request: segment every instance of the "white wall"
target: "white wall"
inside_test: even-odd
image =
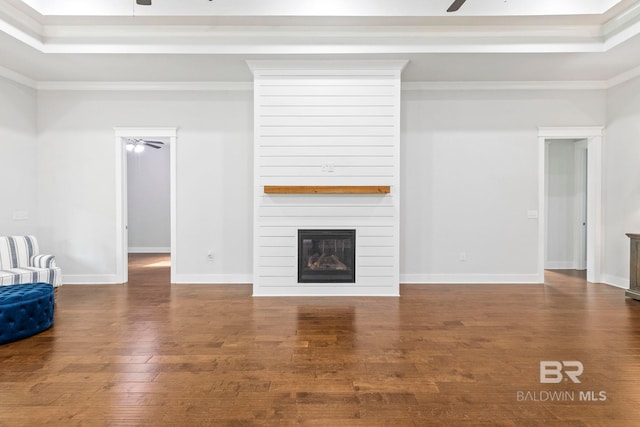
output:
[[[36,165],[37,161],[36,136],[37,125],[36,116],[36,91],[0,77],[0,184],[0,235],[39,234],[37,229],[38,219],[36,189]],[[27,213],[29,219],[21,220],[14,220],[15,211]]]
[[[401,159],[401,282],[537,282],[537,220],[527,218],[528,210],[538,210],[538,126],[596,126],[605,123],[605,91],[404,91],[403,95]],[[461,252],[467,260],[461,261]]]
[[[171,236],[170,207],[170,152],[167,139],[163,141],[161,137],[152,139],[166,144],[160,149],[148,147],[142,152],[138,153],[131,151],[127,152],[127,188],[128,196],[127,200],[128,220],[128,242],[129,252],[147,253],[170,252]]]
[[[547,242],[545,268],[550,269],[566,269],[575,268],[574,257],[574,237],[574,232],[576,216],[575,185],[575,179],[574,144],[572,140],[566,141],[553,141],[548,145],[547,180],[548,185],[547,202],[548,218],[547,227]]]
[[[625,233],[640,233],[640,77],[609,90],[607,100],[607,124],[604,148],[605,175],[604,190],[605,219],[604,240],[604,255],[603,274],[605,282],[625,287],[629,286],[629,257],[630,245]]]
[[[41,212],[46,212],[41,221],[46,244],[55,248],[67,282],[107,281],[115,276],[115,247],[114,127],[179,126],[177,148],[177,252],[177,277],[181,282],[252,282],[253,137],[253,92],[65,92],[43,91],[38,94],[39,146],[38,200]],[[537,280],[537,220],[527,219],[527,211],[538,209],[537,126],[595,126],[605,124],[605,91],[402,91],[401,155],[400,260],[401,282],[529,282]],[[632,137],[616,156],[630,166],[634,150]],[[620,107],[634,95],[618,93]],[[622,170],[620,181],[628,182],[629,170]],[[206,255],[210,248],[214,254],[214,263],[207,262]],[[613,151],[607,153],[607,168],[610,172]],[[626,135],[633,122],[629,119],[621,134]],[[638,124],[638,107],[631,118]],[[459,261],[461,251],[466,254],[466,261]],[[607,245],[612,226],[608,221]],[[621,226],[623,239],[628,226]]]
[[[39,146],[39,200],[41,209],[52,213],[42,220],[48,243],[56,249],[66,282],[115,282],[115,146],[114,127],[178,127],[177,148],[177,252],[176,279],[181,282],[202,281],[251,281],[252,223],[252,93],[248,91],[238,92],[127,92],[41,91],[38,96]],[[214,262],[208,262],[206,255],[210,249],[214,255]]]

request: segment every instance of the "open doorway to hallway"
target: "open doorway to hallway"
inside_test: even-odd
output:
[[[115,128],[116,212],[116,244],[117,276],[120,283],[128,283],[129,263],[129,253],[170,253],[170,283],[174,282],[176,259],[176,154],[177,128]],[[152,199],[163,199],[161,204],[154,203]]]
[[[171,235],[170,152],[168,146],[169,142],[168,138],[124,138],[125,147],[127,154],[127,189],[127,243],[129,258],[129,276],[133,267],[131,263],[131,254],[164,254],[170,268]]]
[[[547,143],[546,182],[546,209],[545,270],[572,270],[585,271],[587,267],[587,197],[588,191],[587,174],[588,152],[586,139],[549,139]]]
[[[540,282],[544,282],[545,270],[547,266],[549,245],[549,228],[548,224],[549,206],[549,178],[548,174],[550,157],[550,147],[554,140],[570,140],[574,143],[586,144],[584,163],[586,163],[586,211],[586,221],[583,221],[586,234],[586,259],[585,264],[587,281],[594,283],[599,283],[601,274],[603,221],[602,211],[603,127],[540,127],[538,134],[539,159],[538,178],[539,185],[538,204],[540,211],[538,229],[538,274]],[[583,249],[573,251],[574,255],[569,261],[578,264],[583,261],[584,257],[578,255],[582,253]],[[574,145],[571,149],[581,151],[580,145]],[[574,232],[575,237],[585,235],[581,232]],[[576,240],[571,239],[572,244],[576,245]],[[581,172],[580,179],[585,179]]]

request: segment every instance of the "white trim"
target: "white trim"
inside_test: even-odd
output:
[[[171,137],[169,146],[170,152],[170,215],[171,219],[170,232],[170,257],[171,261],[170,278],[171,283],[175,283],[175,279],[177,267],[177,223],[177,128],[173,128]]]
[[[170,253],[171,251],[171,247],[129,247],[128,249],[128,253]]]
[[[0,66],[0,76],[15,82],[39,91],[213,91],[253,91],[253,82],[220,81],[180,82],[163,81],[153,82],[110,82],[106,81],[98,82],[64,81],[35,81],[21,74]],[[640,66],[605,81],[489,81],[432,81],[408,81],[402,82],[401,91],[466,91],[533,90],[607,90],[640,76]]]
[[[171,262],[171,283],[175,283],[177,259],[176,243],[177,239],[177,208],[176,204],[177,178],[177,127],[115,127],[114,131],[115,135],[115,168],[116,172],[115,181],[116,205],[116,275],[121,283],[126,283],[128,279],[128,248],[126,222],[126,174],[126,151],[122,142],[122,138],[129,137],[156,137],[169,138],[170,162],[170,170],[171,238],[170,242]]]
[[[280,298],[297,297],[316,298],[320,298],[327,297],[325,298],[340,297],[381,297],[390,298],[398,297],[401,295],[399,294],[390,295],[385,293],[355,293],[351,292],[347,293],[333,293],[329,294],[317,293],[310,293],[306,294],[298,293],[293,293],[288,290],[286,295],[277,292],[271,293],[267,292],[255,293],[251,296],[258,298]]]
[[[33,89],[37,89],[37,82],[21,74],[7,68],[0,66],[0,76],[6,79],[22,85]]]
[[[127,210],[126,201],[127,176],[126,161],[126,153],[123,145],[122,136],[118,134],[117,128],[116,130],[114,150],[115,166],[115,242],[116,274],[117,280],[121,283],[126,283],[128,280],[128,261],[126,256],[127,252],[128,241],[126,225],[126,214]]]
[[[601,31],[604,36],[603,50],[608,51],[638,35],[640,31],[640,4],[636,3],[613,18],[600,26]]]
[[[603,90],[607,89],[607,81],[449,81],[436,81],[432,82],[422,81],[420,82],[404,82],[402,86],[402,90],[430,91],[481,90]]]
[[[400,297],[399,289],[397,293],[391,293],[383,291],[379,292],[373,288],[360,289],[356,287],[348,287],[328,286],[325,284],[316,287],[312,286],[303,288],[297,287],[261,287],[258,289],[254,289],[253,296],[256,297],[343,297],[358,297],[362,296],[371,297]]]
[[[252,284],[253,280],[253,275],[249,274],[176,274],[172,281],[175,284]]]
[[[625,289],[629,289],[629,279],[617,276],[607,274],[603,274],[602,277],[601,283],[615,287]]]
[[[587,244],[586,233],[587,211],[587,161],[588,143],[585,139],[581,141],[573,142],[574,154],[574,192],[575,196],[574,203],[574,211],[573,224],[575,236],[573,248],[574,254],[573,262],[576,270],[586,270],[586,250]]]
[[[540,127],[538,133],[538,197],[539,211],[545,213],[539,217],[538,238],[538,276],[541,282],[544,282],[544,276],[546,249],[547,206],[546,201],[546,189],[547,139],[571,139],[575,140],[586,139],[588,152],[587,185],[588,189],[587,204],[587,281],[594,283],[599,283],[601,275],[603,222],[602,212],[603,138],[603,127],[595,127]]]
[[[547,165],[549,160],[549,155],[548,144],[545,138],[540,136],[539,131],[538,144],[538,209],[539,213],[538,218],[538,251],[537,272],[538,270],[537,281],[544,284],[544,273],[547,249],[547,227],[548,207],[546,201],[546,196],[548,193]]]
[[[603,182],[603,165],[604,163],[602,142],[603,144],[602,130],[601,128],[597,135],[590,135],[588,139],[587,180],[587,281],[595,283],[601,282],[603,245],[602,239],[604,226],[602,200]]]
[[[253,83],[242,81],[228,81],[172,82],[168,81],[148,82],[85,82],[71,81],[59,82],[45,81],[37,82],[5,68],[6,74],[0,70],[0,74],[4,77],[40,91],[249,91],[253,90]],[[607,90],[640,76],[640,66],[622,73],[608,80],[578,81],[434,81],[403,81],[401,91],[470,91],[521,90],[525,91],[554,90]]]
[[[154,137],[174,138],[177,137],[177,127],[115,127],[114,129],[116,137],[148,137],[150,131]]]
[[[616,34],[638,22],[638,18],[640,17],[640,3],[636,3],[625,9],[601,25],[601,33],[609,40]]]
[[[624,72],[612,78],[607,81],[607,89],[612,88],[640,76],[640,66]]]
[[[133,81],[125,82],[93,81],[94,82],[71,81],[41,81],[43,82],[34,83],[36,88],[43,91],[248,91],[253,89],[253,83],[242,81],[212,81],[190,82],[186,81],[178,82],[165,81],[153,82],[137,82]]]
[[[63,274],[63,285],[84,285],[117,284],[122,284],[119,278],[119,276],[111,274],[97,275],[83,275]]]
[[[400,274],[400,284],[542,284],[539,280],[538,275],[534,274]]]
[[[577,127],[538,127],[538,136],[548,139],[585,139],[602,136],[604,127],[600,126],[581,126]]]
[[[251,91],[254,87],[252,82],[219,81],[205,82],[170,82],[166,81],[154,82],[79,82],[75,81],[59,82],[42,81],[38,82],[33,81],[33,85],[37,90],[46,91]],[[605,90],[610,87],[607,81],[491,81],[436,81],[432,82],[422,81],[402,82],[401,91],[426,91],[485,90]],[[629,77],[616,83],[621,83],[636,76],[631,74]],[[640,66],[636,74],[640,76]]]
[[[392,71],[402,71],[410,60],[246,60],[247,65],[254,75],[257,76],[264,74],[268,75],[274,72],[286,75],[296,75],[301,72],[308,71],[315,73],[320,71],[325,72],[329,75],[338,74],[344,71],[351,71],[359,73],[366,69],[368,74],[370,74],[375,71],[385,72]]]

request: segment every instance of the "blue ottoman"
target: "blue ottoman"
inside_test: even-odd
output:
[[[54,316],[54,293],[52,285],[44,283],[32,283],[4,286],[0,286],[0,345],[5,343],[28,337],[50,328],[53,324]]]

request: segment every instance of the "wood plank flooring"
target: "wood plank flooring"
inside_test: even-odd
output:
[[[129,285],[66,285],[59,291],[54,328],[28,339],[0,346],[0,426],[296,426],[640,426],[640,302],[625,299],[623,290],[586,282],[580,275],[550,271],[546,285],[402,285],[400,298],[252,298],[249,285],[170,285],[166,259],[155,255],[133,257]],[[585,366],[579,383],[540,384],[540,361],[579,361]]]

